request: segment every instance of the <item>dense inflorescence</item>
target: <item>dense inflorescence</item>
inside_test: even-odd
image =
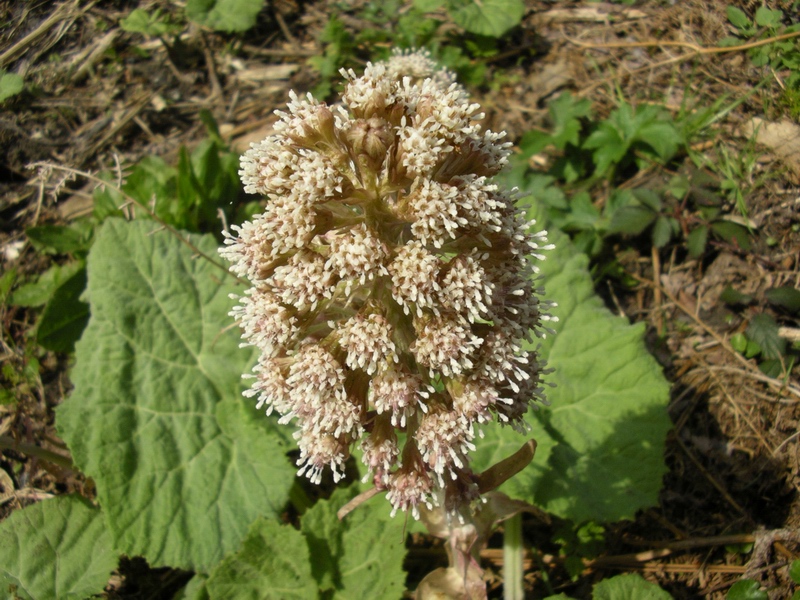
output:
[[[281,414],[280,423],[296,422],[300,473],[317,483],[328,466],[337,482],[356,443],[376,487],[385,491],[394,509],[417,511],[419,506],[442,502],[451,513],[478,497],[477,483],[468,461],[481,425],[494,419],[522,430],[529,404],[544,400],[541,383],[542,365],[536,353],[522,348],[545,330],[548,304],[539,300],[534,262],[545,245],[545,232],[532,233],[523,212],[515,207],[515,192],[503,190],[489,179],[507,163],[510,144],[502,142],[504,134],[481,130],[479,109],[448,71],[438,69],[425,53],[397,53],[386,63],[368,64],[362,77],[348,70],[341,105],[331,106],[292,94],[287,112],[280,112],[275,134],[255,145],[242,157],[240,175],[247,192],[267,196],[264,212],[227,235],[221,254],[232,263],[231,271],[253,284],[231,314],[240,322],[245,342],[261,351],[247,396],[257,398],[258,406]]]

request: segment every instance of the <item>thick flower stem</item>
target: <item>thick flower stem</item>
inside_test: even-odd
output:
[[[503,568],[504,600],[524,600],[523,575],[522,517],[520,513],[504,521]]]

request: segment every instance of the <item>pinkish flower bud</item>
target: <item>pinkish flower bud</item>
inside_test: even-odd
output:
[[[437,70],[426,53],[396,53],[387,63],[368,64],[362,77],[348,71],[341,106],[331,107],[293,93],[273,135],[244,153],[240,173],[246,192],[264,195],[264,212],[228,233],[221,254],[232,263],[231,270],[253,284],[230,314],[240,322],[244,343],[258,348],[261,353],[247,397],[255,397],[259,406],[281,414],[280,423],[296,422],[300,473],[317,483],[328,468],[339,480],[353,445],[359,444],[370,476],[396,510],[412,511],[439,501],[449,512],[459,512],[479,495],[477,480],[469,465],[480,425],[495,420],[523,430],[525,413],[534,401],[544,401],[540,376],[546,372],[536,353],[522,349],[546,328],[548,304],[539,300],[540,291],[533,283],[545,241],[544,232],[531,233],[523,212],[514,205],[517,196],[487,179],[505,165],[510,148],[501,134],[481,130],[479,108],[448,71]]]

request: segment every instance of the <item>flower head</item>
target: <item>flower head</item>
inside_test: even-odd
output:
[[[275,134],[250,148],[242,158],[240,175],[247,192],[265,196],[264,212],[228,233],[221,254],[232,263],[231,270],[252,283],[231,313],[242,325],[244,344],[256,346],[262,353],[245,396],[257,398],[259,406],[281,414],[280,423],[296,422],[300,472],[317,483],[328,468],[338,481],[353,447],[359,444],[369,476],[397,510],[411,510],[443,500],[453,511],[479,496],[468,457],[483,424],[493,420],[524,430],[524,416],[532,402],[544,400],[541,383],[542,365],[536,352],[524,349],[546,330],[547,309],[534,282],[542,249],[547,249],[544,232],[532,233],[522,211],[515,206],[516,194],[490,181],[506,164],[510,145],[502,141],[505,134],[482,130],[479,109],[449,71],[439,69],[425,52],[397,52],[385,63],[369,64],[361,77],[348,70],[341,105],[331,106],[292,93],[287,112],[280,112]]]

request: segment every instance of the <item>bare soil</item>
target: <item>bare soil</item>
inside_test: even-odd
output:
[[[786,566],[800,556],[800,369],[794,366],[781,381],[762,375],[755,362],[734,351],[729,341],[755,314],[772,314],[791,336],[799,332],[797,319],[770,306],[763,292],[785,284],[800,289],[800,198],[798,157],[773,146],[755,146],[756,162],[745,196],[754,247],[746,251],[733,244],[712,241],[701,258],[691,259],[679,243],[654,252],[649,245],[620,240],[612,250],[636,285],[623,285],[620,279],[601,278],[597,289],[614,312],[648,324],[648,343],[673,386],[669,412],[674,424],[666,449],[667,472],[658,506],[641,512],[634,521],[610,525],[607,546],[575,582],[569,578],[551,540],[553,530],[526,520],[526,583],[530,598],[546,595],[543,571],[556,592],[587,598],[595,582],[616,572],[638,572],[679,598],[724,598],[730,586],[745,575],[770,588],[770,598],[790,598],[793,589]],[[24,76],[27,90],[0,107],[0,247],[3,272],[16,268],[20,281],[67,257],[41,255],[26,242],[25,230],[33,225],[67,223],[91,211],[91,188],[79,181],[63,181],[56,195],[47,193],[26,165],[43,159],[94,172],[156,154],[175,164],[179,145],[195,143],[205,135],[198,112],[210,110],[235,149],[264,136],[290,90],[308,91],[318,77],[306,60],[320,52],[319,38],[335,2],[280,0],[263,11],[255,28],[242,35],[225,35],[191,25],[176,45],[122,31],[118,21],[139,6],[179,14],[173,3],[164,1],[71,1],[55,2],[0,1],[0,67]],[[490,128],[507,130],[513,140],[532,128],[548,128],[546,101],[564,90],[591,99],[599,117],[608,114],[619,100],[661,103],[677,114],[689,94],[693,106],[708,106],[722,96],[745,99],[715,126],[715,136],[702,148],[713,161],[723,151],[747,153],[753,117],[784,123],[778,100],[784,74],[753,66],[745,52],[704,53],[731,33],[725,11],[730,3],[750,12],[761,3],[750,0],[620,4],[530,1],[522,27],[502,40],[500,56],[486,59],[490,73],[505,72],[491,84],[470,90],[485,109]],[[26,444],[61,454],[67,453],[53,426],[53,409],[69,392],[69,356],[40,350],[30,335],[38,312],[5,304],[0,306],[2,387],[12,391],[16,402],[0,406],[0,434],[20,445],[0,457],[0,518],[41,498],[77,491],[91,497],[92,484],[73,472],[25,453]],[[126,560],[107,588],[108,598],[171,598],[188,574],[148,568],[142,561]],[[410,590],[443,552],[437,541],[414,535],[407,563]],[[498,543],[484,552],[491,597],[500,597],[502,556]],[[728,285],[755,298],[747,307],[730,307],[718,298]],[[342,18],[351,30],[366,26],[354,1]],[[355,60],[367,60],[371,48],[358,48]],[[793,3],[776,1],[769,5],[788,10]],[[671,174],[652,171],[638,177],[663,177]],[[737,551],[742,545],[755,544],[751,553]],[[797,134],[788,129],[789,142],[798,143]]]

